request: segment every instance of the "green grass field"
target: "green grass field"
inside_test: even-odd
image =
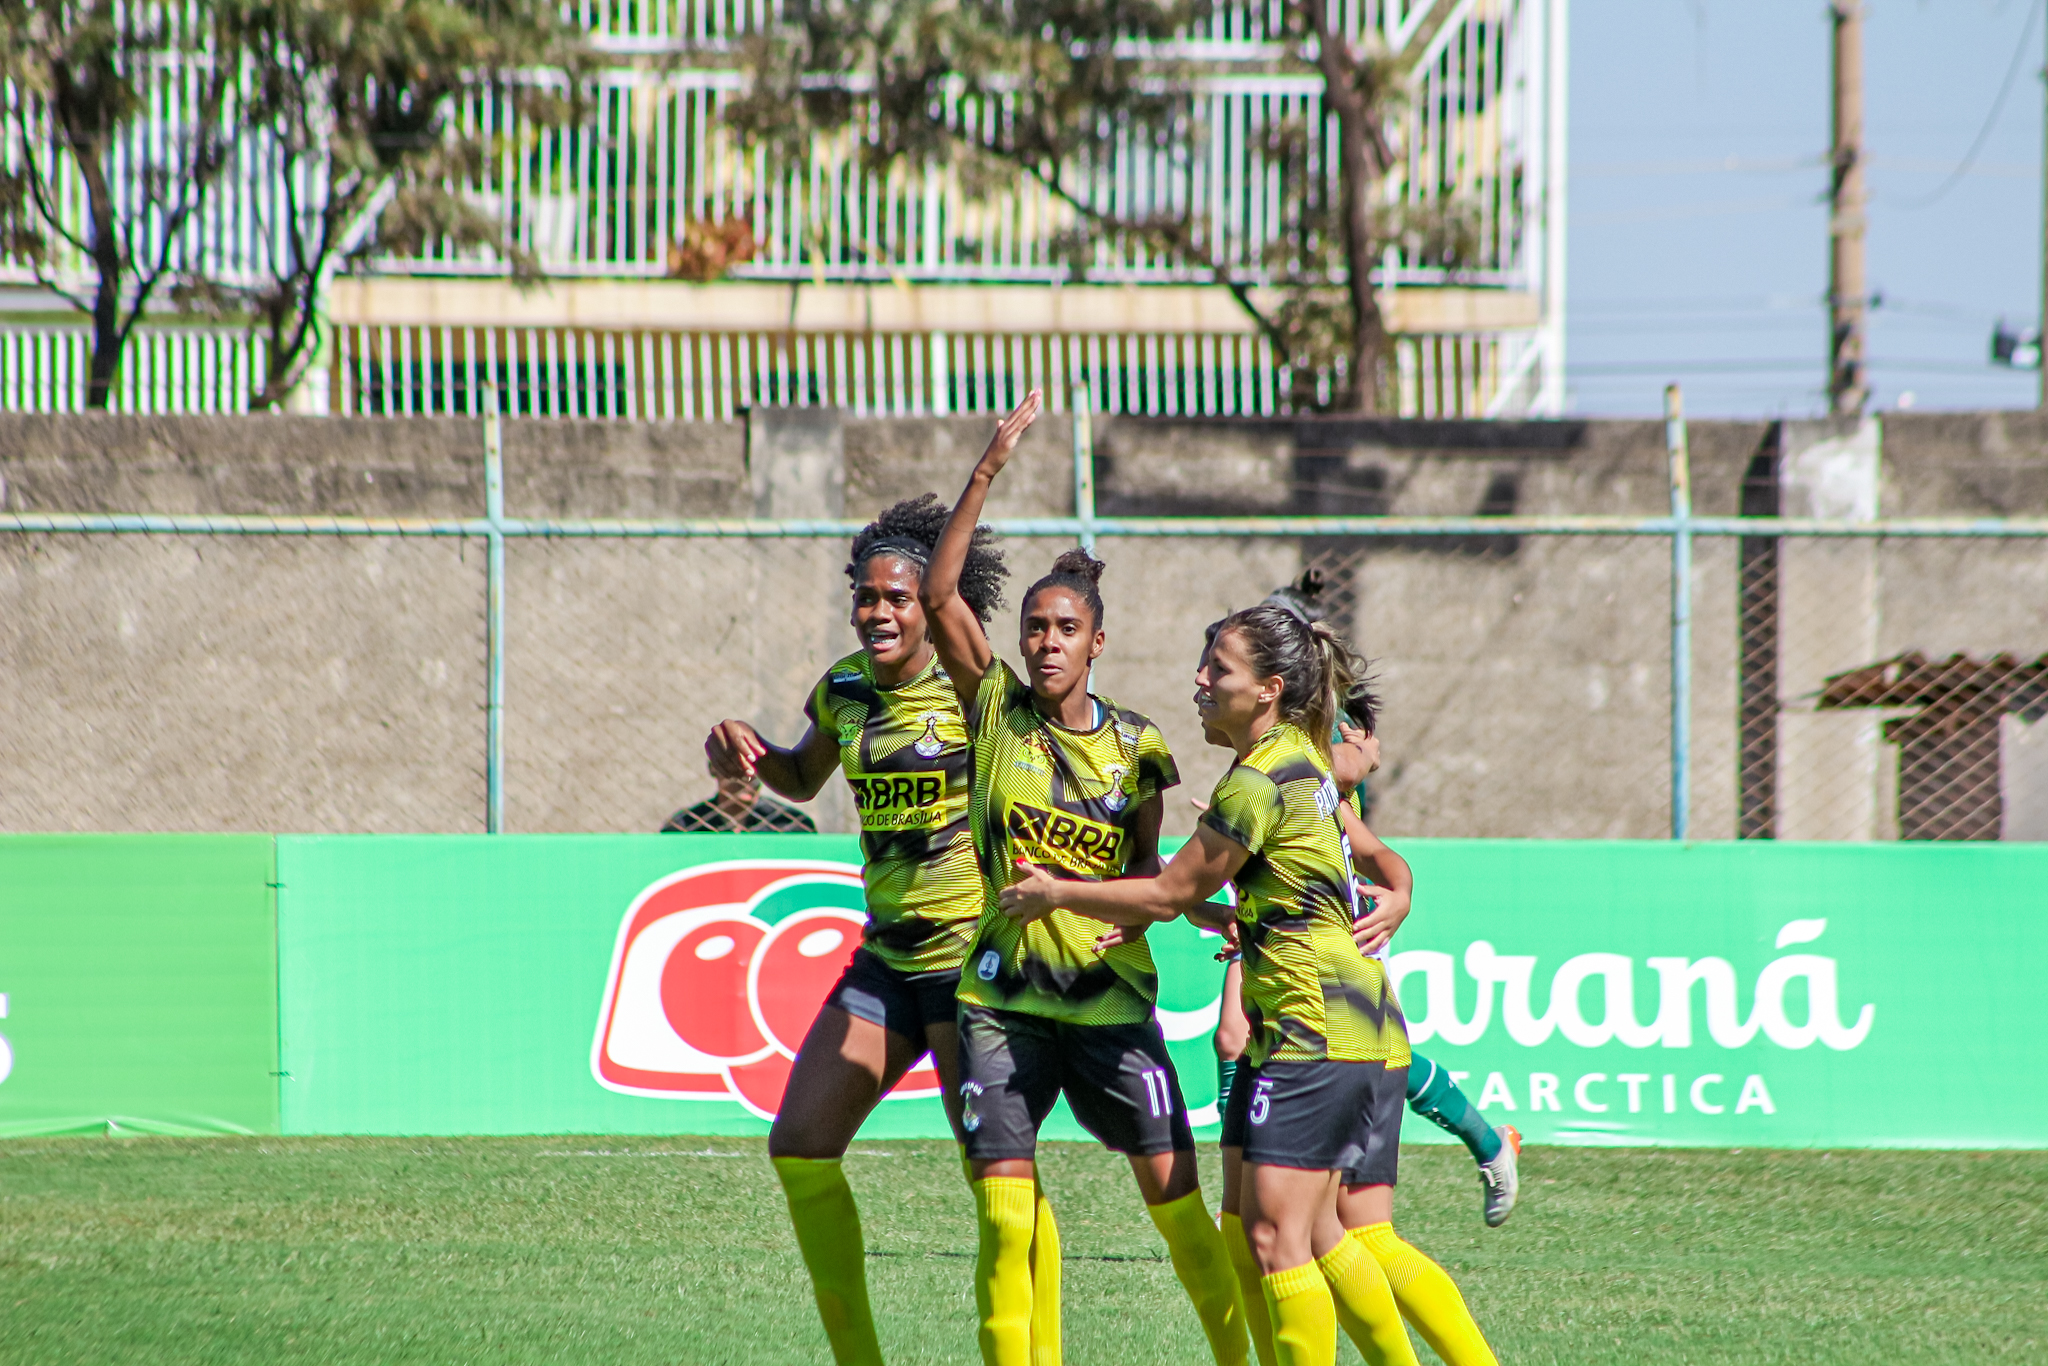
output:
[[[10,1363],[502,1362],[727,1363],[830,1362],[761,1143],[735,1139],[291,1139],[19,1141],[0,1145],[0,1359]],[[1479,1223],[1475,1180],[1461,1149],[1407,1148],[1396,1225],[1456,1276],[1505,1363],[2018,1363],[2048,1358],[2048,1153],[1829,1153],[1531,1149],[1522,1210],[1498,1233]],[[1190,1365],[1208,1356],[1120,1158],[1065,1144],[1044,1154],[1066,1246],[1066,1360],[1080,1366]],[[974,1363],[971,1211],[950,1144],[861,1143],[848,1165],[864,1211],[877,1316],[891,1363]],[[1204,1171],[1214,1204],[1213,1148]]]

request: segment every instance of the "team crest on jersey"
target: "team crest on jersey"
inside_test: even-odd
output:
[[[854,683],[862,681],[862,674],[856,670],[835,670],[829,676],[831,683]]]
[[[1104,798],[1104,805],[1111,813],[1118,813],[1124,810],[1130,798],[1123,785],[1127,770],[1120,767],[1112,767],[1107,770],[1109,789]]]
[[[922,718],[925,728],[923,734],[911,747],[921,757],[929,759],[938,757],[944,751],[944,742],[937,733],[937,726],[940,719],[938,713],[927,713]]]

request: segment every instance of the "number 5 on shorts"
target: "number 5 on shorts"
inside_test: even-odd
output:
[[[1256,1083],[1249,1107],[1249,1122],[1253,1125],[1261,1125],[1267,1120],[1270,1110],[1270,1091],[1273,1084],[1269,1079],[1261,1078]]]

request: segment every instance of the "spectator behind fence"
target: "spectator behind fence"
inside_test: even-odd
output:
[[[810,816],[761,792],[760,780],[717,778],[717,794],[675,812],[661,828],[661,833],[816,833],[816,825]]]

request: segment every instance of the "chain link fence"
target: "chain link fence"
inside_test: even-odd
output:
[[[1382,696],[1384,768],[1370,780],[1374,827],[1390,837],[1905,839],[2048,839],[2048,523],[1826,523],[1778,517],[1095,518],[1084,494],[1076,516],[1007,523],[1010,593],[989,631],[1000,654],[1016,659],[1016,601],[1062,549],[1089,538],[1106,562],[1107,642],[1095,689],[1157,719],[1178,757],[1185,787],[1169,798],[1166,833],[1183,834],[1230,756],[1204,743],[1190,701],[1204,626],[1314,569],[1330,616],[1372,661]],[[542,522],[499,516],[443,520],[0,514],[0,829],[568,832],[855,826],[842,784],[795,811],[748,791],[719,792],[704,766],[704,733],[722,717],[745,717],[780,744],[801,736],[808,693],[831,662],[854,649],[844,571],[850,524],[831,522]],[[1674,536],[1691,544],[1687,592],[1673,594]],[[502,631],[492,631],[493,546],[502,548]],[[503,694],[493,743],[493,673]]]

